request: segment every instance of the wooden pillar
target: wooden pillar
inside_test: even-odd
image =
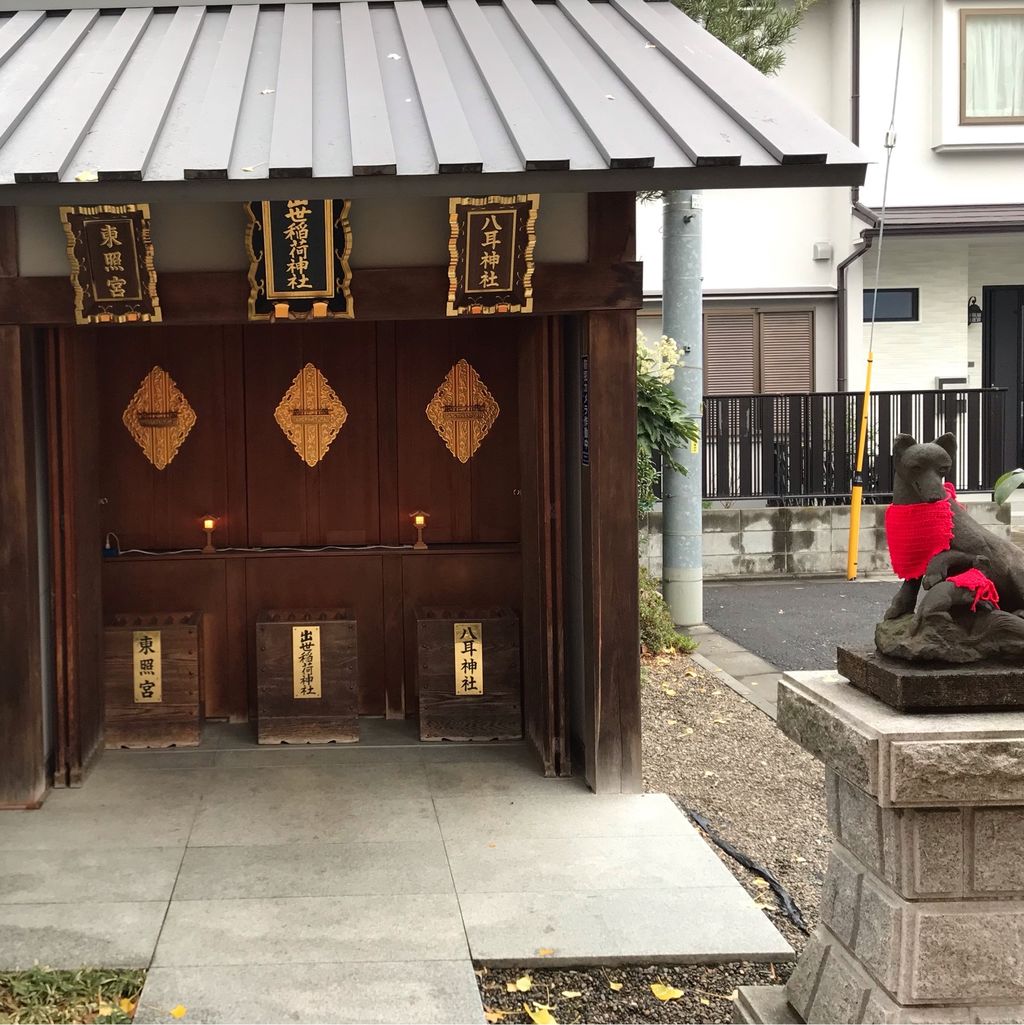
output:
[[[35,383],[31,341],[19,327],[0,327],[0,808],[38,806],[46,789],[46,755],[44,741],[44,704],[40,634],[39,523],[36,496],[36,435],[34,417]],[[18,273],[14,209],[0,208],[0,276],[14,277]]]
[[[596,792],[637,792],[642,788],[641,753],[638,578],[638,530],[636,476],[636,319],[634,311],[602,311],[585,314],[583,347],[587,368],[589,454],[581,475],[586,780]],[[590,196],[590,259],[594,264],[633,259],[635,226],[635,198],[631,193]]]

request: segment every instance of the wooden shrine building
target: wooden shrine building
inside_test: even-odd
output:
[[[0,0],[0,807],[34,807],[51,786],[80,786],[105,744],[193,743],[203,720],[258,721],[261,740],[357,739],[357,715],[416,720],[427,736],[469,739],[524,734],[547,775],[581,773],[597,792],[640,788],[634,313],[641,304],[641,268],[634,255],[634,193],[644,189],[849,186],[863,180],[863,156],[838,133],[801,109],[669,3],[643,0],[355,0],[158,7],[122,0]]]

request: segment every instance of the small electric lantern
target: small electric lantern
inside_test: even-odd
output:
[[[274,320],[288,320],[290,317],[290,307],[288,303],[274,303]]]
[[[983,313],[982,308],[978,305],[976,296],[970,296],[968,308],[968,325],[981,324],[983,320]]]
[[[411,514],[411,519],[417,531],[417,539],[413,547],[416,550],[426,550],[427,546],[423,539],[423,532],[430,515],[420,510]]]
[[[208,515],[203,517],[202,521],[202,525],[207,537],[207,542],[202,551],[205,554],[211,554],[215,552],[213,544],[212,535],[216,525],[216,518]]]
[[[328,305],[326,301],[320,301],[312,303],[312,315],[313,319],[323,319],[327,317],[328,311]]]

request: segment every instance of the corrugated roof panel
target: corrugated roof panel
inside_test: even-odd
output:
[[[314,177],[349,177],[352,173],[352,154],[343,52],[340,45],[341,27],[339,6],[335,5],[329,8],[315,8],[314,13]]]
[[[797,105],[664,0],[505,0],[491,4],[474,0],[344,0],[331,6],[288,0],[281,6],[147,8],[143,0],[123,0],[127,11],[88,9],[88,0],[64,0],[73,10],[0,16],[0,188],[40,189],[57,179],[169,183],[224,178],[242,183],[273,179],[394,175],[443,193],[445,175],[460,174],[459,190],[477,187],[466,174],[502,175],[501,191],[532,188],[543,173],[545,190],[611,187],[700,187],[712,180],[700,165],[732,165],[716,179],[727,185],[857,184],[863,177],[864,157],[838,133]],[[782,169],[818,160],[822,172]]]
[[[196,143],[201,140],[200,128],[205,104],[210,91],[219,56],[224,52],[224,36],[231,16],[228,9],[208,8],[199,30],[190,56],[168,109],[167,117],[145,168],[144,177],[158,180],[181,180],[196,151]],[[219,95],[218,104],[224,103],[226,96]],[[230,142],[230,134],[225,132]]]

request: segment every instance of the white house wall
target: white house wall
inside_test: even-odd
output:
[[[871,160],[861,198],[871,207],[881,206],[885,155],[884,141],[891,113],[901,10],[906,10],[902,65],[896,111],[897,140],[892,160],[887,201],[890,206],[1020,203],[1022,196],[1022,167],[1024,163],[1024,125],[995,126],[983,125],[959,126],[959,12],[963,7],[1021,8],[1020,0],[986,0],[982,3],[965,3],[958,0],[865,0],[862,7],[861,145]],[[843,0],[830,0],[838,7],[849,8]]]

